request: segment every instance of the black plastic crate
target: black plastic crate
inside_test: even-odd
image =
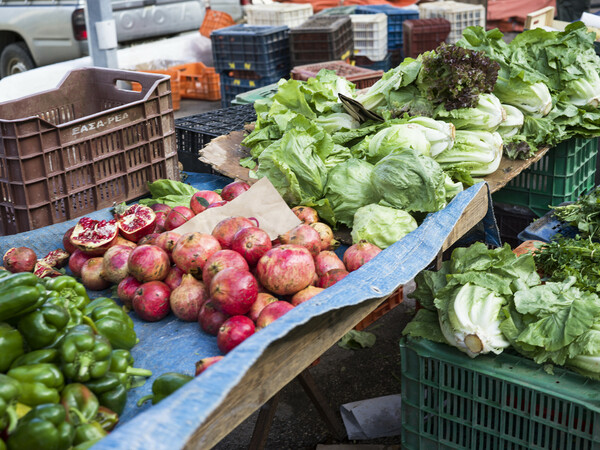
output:
[[[262,77],[257,79],[242,78],[238,76],[231,76],[222,72],[220,76],[221,86],[221,104],[223,108],[231,106],[231,102],[235,99],[237,95],[246,92],[278,82],[282,78],[289,77],[289,72],[285,73],[279,74],[275,76]]]
[[[294,66],[319,62],[337,60],[345,60],[353,56],[354,44],[354,38],[351,19],[347,16],[313,16],[302,25],[290,30],[290,51],[292,55],[292,62]]]
[[[534,221],[539,217],[527,207],[516,205],[500,203],[494,203],[493,207],[496,220],[502,242],[506,242],[514,248],[521,244],[521,239],[517,236]]]
[[[184,170],[192,172],[212,172],[212,167],[201,163],[198,159],[203,148],[214,138],[228,134],[233,131],[243,130],[245,124],[255,122],[256,116],[253,104],[247,104],[222,109],[185,117],[175,120],[175,130],[179,160],[183,166]]]
[[[211,40],[214,65],[217,71],[230,70],[250,70],[266,72],[277,70],[277,66],[281,65],[280,69],[289,69],[289,43],[289,28],[285,26],[260,26],[236,25],[211,32]],[[286,68],[286,58],[288,59]]]

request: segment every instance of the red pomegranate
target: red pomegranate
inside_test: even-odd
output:
[[[232,350],[255,332],[255,325],[248,317],[241,315],[235,315],[226,320],[220,328],[217,337],[217,345],[220,351],[226,354],[227,353]]]
[[[114,242],[118,235],[118,226],[115,220],[105,221],[107,220],[95,220],[84,216],[76,225],[71,235],[71,243],[81,250],[93,256],[101,256]]]
[[[133,308],[136,313],[141,319],[152,322],[160,320],[168,315],[170,311],[170,306],[169,299],[171,291],[166,284],[160,281],[150,281],[141,285],[136,292],[133,298],[132,303]]]
[[[33,272],[37,261],[37,255],[33,250],[27,247],[12,247],[3,255],[3,263],[5,268],[12,273],[29,272]]]
[[[156,217],[154,230],[153,233],[155,233],[159,234],[165,231],[166,231],[165,225],[168,214],[167,212],[159,211],[155,213]]]
[[[175,316],[184,321],[197,321],[201,307],[208,298],[207,291],[203,282],[199,281],[192,275],[187,274],[183,276],[181,283],[176,289],[172,290],[170,297],[170,307]]]
[[[321,250],[321,240],[318,232],[308,224],[300,224],[283,235],[279,236],[279,239],[282,244],[286,244],[299,245],[305,247],[310,252],[313,257],[316,257]]]
[[[82,284],[89,290],[97,291],[107,289],[110,285],[110,283],[104,279],[103,268],[103,257],[93,257],[86,261],[81,268],[81,274]]]
[[[165,204],[161,203],[156,203],[150,206],[150,208],[156,213],[160,212],[168,214],[171,210],[172,208],[169,206]]]
[[[208,258],[221,249],[218,241],[212,236],[207,234],[196,232],[192,232],[183,235],[177,242],[171,254],[173,261],[177,266],[186,273],[192,274],[199,277]]]
[[[77,248],[74,244],[72,244],[70,239],[73,231],[76,228],[73,226],[67,230],[63,236],[62,243],[63,243],[63,247],[68,253],[72,254]]]
[[[195,367],[195,376],[199,376],[202,373],[209,367],[224,358],[220,354],[219,356],[207,357],[200,360],[196,362]]]
[[[181,236],[180,234],[173,231],[165,231],[157,236],[153,244],[161,248],[171,257],[172,252],[177,242]]]
[[[364,240],[361,241],[351,246],[344,252],[343,259],[346,269],[350,272],[356,270],[368,262],[376,256],[382,251],[379,247]]]
[[[252,226],[254,227],[243,228],[235,234],[231,244],[231,249],[243,256],[251,267],[255,266],[263,255],[273,247],[269,235],[262,229]]]
[[[235,181],[227,185],[222,189],[221,196],[223,200],[230,201],[237,197],[250,188],[249,184],[243,181]]]
[[[319,293],[325,289],[313,286],[309,286],[304,289],[294,294],[290,301],[293,306],[297,306],[302,303],[309,300]]]
[[[244,228],[254,227],[256,224],[249,219],[241,216],[231,217],[222,220],[213,228],[212,234],[219,242],[222,248],[228,249],[231,248],[231,244],[236,233]]]
[[[211,300],[207,300],[202,306],[199,313],[198,320],[201,329],[205,332],[216,337],[221,326],[230,316],[219,310]]]
[[[264,307],[271,303],[278,301],[278,299],[270,294],[262,292],[258,292],[257,298],[248,311],[247,316],[255,323],[260,313]]]
[[[325,251],[321,251],[315,258],[315,264],[316,272],[319,277],[322,276],[329,271],[333,269],[342,269],[346,270],[345,265],[335,252],[327,250]]]
[[[305,224],[311,224],[319,221],[319,219],[317,211],[310,207],[304,206],[297,206],[292,208],[292,210],[297,217]]]
[[[143,245],[135,248],[130,254],[128,261],[128,269],[130,274],[140,281],[144,282],[153,281],[159,281],[164,280],[168,273],[170,268],[170,264],[169,257],[166,252],[159,247],[154,245]]]
[[[151,239],[148,237],[153,235],[151,234],[146,236],[145,236],[141,239],[137,243],[129,240],[119,235],[117,237],[113,243],[112,246],[119,245],[124,245],[129,247],[133,249],[139,245],[143,245],[141,243],[143,239]]]
[[[231,315],[246,314],[256,299],[258,294],[258,284],[255,278],[249,271],[236,268],[228,268],[217,273],[212,279],[210,286],[210,297],[215,306],[225,313]]]
[[[133,250],[132,248],[124,245],[116,245],[109,248],[103,256],[103,278],[110,283],[117,284],[121,282],[128,274],[128,260],[130,255]]]
[[[179,227],[188,221],[195,216],[194,212],[191,209],[184,206],[175,206],[168,214],[166,218],[164,226],[166,231],[170,231],[175,229]]]
[[[284,301],[278,301],[272,303],[268,305],[263,308],[258,317],[256,323],[256,329],[261,329],[265,327],[295,307],[288,302]]]
[[[135,294],[138,289],[142,284],[142,282],[138,281],[135,277],[131,276],[127,276],[118,284],[117,291],[118,298],[122,301],[124,305],[131,308],[132,306],[132,301]]]
[[[225,269],[234,267],[242,270],[249,271],[249,266],[245,259],[238,253],[232,250],[224,249],[226,250],[219,250],[209,257],[204,266],[202,272],[202,279],[207,286],[209,286],[213,277],[219,272]]]
[[[228,203],[227,201],[223,200],[222,201],[218,201],[210,204],[206,209],[208,209],[223,206]]]
[[[190,201],[190,207],[194,214],[198,214],[202,212],[207,209],[210,204],[221,201],[223,200],[221,196],[214,191],[206,190],[202,190],[193,194]]]
[[[180,269],[176,266],[172,266],[169,271],[165,279],[163,280],[169,287],[172,290],[176,289],[181,283],[183,276],[185,273]]]
[[[125,238],[133,242],[138,242],[144,236],[154,232],[156,216],[154,211],[150,207],[138,204],[134,204],[128,207],[119,205],[115,207],[116,212],[115,216],[119,229],[120,234]]]
[[[68,266],[72,273],[76,277],[81,277],[81,269],[84,263],[88,260],[92,258],[93,256],[86,253],[79,249],[77,249],[70,255]]]
[[[339,246],[339,242],[336,240],[334,238],[333,230],[326,224],[322,222],[317,222],[309,225],[317,231],[320,237],[321,243],[321,251],[328,250],[333,250]]]
[[[257,265],[257,272],[260,283],[268,290],[279,295],[292,295],[310,285],[315,274],[315,267],[313,258],[308,250],[304,247],[296,245],[282,245],[268,251],[259,261]]]
[[[344,278],[350,273],[344,269],[332,269],[319,278],[317,286],[324,289],[329,287],[333,285]]]

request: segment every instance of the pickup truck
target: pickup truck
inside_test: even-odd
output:
[[[89,55],[87,37],[85,11],[86,0],[0,0],[0,78],[41,66]],[[187,31],[199,29],[204,18],[205,8],[204,0],[111,0],[119,45],[149,39],[173,35]]]

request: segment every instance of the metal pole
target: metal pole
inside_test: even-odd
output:
[[[85,15],[89,49],[94,66],[110,68],[118,68],[117,51],[117,39],[115,22],[113,16],[111,2],[104,0],[86,0]]]

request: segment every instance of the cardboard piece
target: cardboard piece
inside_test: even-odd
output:
[[[340,411],[348,436],[348,440],[362,440],[390,436],[396,436],[401,434],[402,423],[401,414],[401,394],[384,396],[345,404],[340,407]]]
[[[301,222],[289,207],[268,179],[264,177],[251,186],[251,188],[223,206],[207,209],[173,231],[182,235],[186,233],[197,232],[209,234],[220,221],[228,217],[239,216],[256,219],[260,227],[268,233],[270,238],[274,239],[300,224]]]

